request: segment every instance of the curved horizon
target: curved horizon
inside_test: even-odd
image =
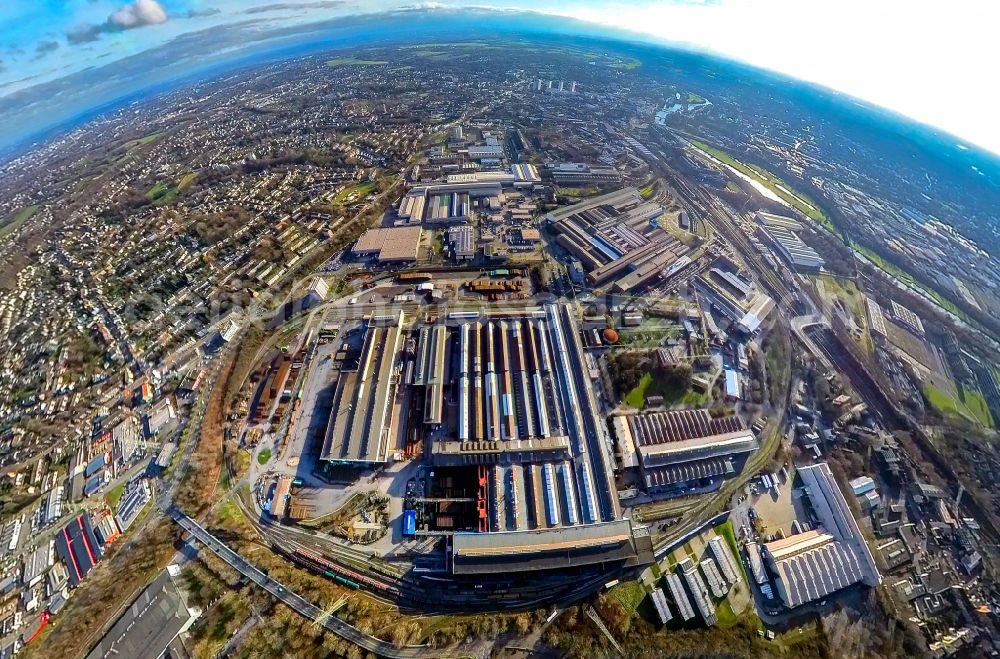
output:
[[[47,116],[44,121],[17,121],[22,132],[6,131],[0,138],[6,147],[29,140],[67,119],[149,85],[141,83],[141,77],[183,77],[185,72],[164,76],[154,56],[146,71],[132,71],[136,79],[120,81],[129,91],[79,103],[73,112],[57,106],[65,97],[81,91],[71,89],[75,76],[95,71],[115,72],[119,63],[169,48],[184,49],[194,40],[235,31],[252,38],[235,44],[222,37],[210,57],[231,59],[252,54],[256,43],[308,34],[323,25],[349,18],[371,18],[404,10],[498,10],[528,12],[580,21],[612,38],[628,37],[732,61],[809,83],[880,108],[953,137],[958,148],[974,147],[1000,160],[1000,126],[994,120],[988,95],[996,95],[1000,79],[989,63],[1000,57],[1000,43],[994,44],[974,30],[983,31],[1000,12],[979,1],[943,11],[937,5],[890,0],[873,9],[862,0],[841,0],[832,11],[830,5],[812,3],[806,16],[800,3],[787,0],[643,0],[632,2],[546,0],[533,7],[522,7],[523,0],[494,0],[488,5],[452,0],[416,4],[382,0],[363,6],[349,0],[296,0],[289,2],[218,0],[79,0],[67,4],[72,11],[29,17],[35,6],[9,6],[0,22],[0,118],[28,112]],[[951,30],[939,29],[946,18]],[[37,27],[40,18],[53,20]]]

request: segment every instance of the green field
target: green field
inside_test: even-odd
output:
[[[168,204],[174,200],[179,192],[178,187],[162,181],[157,183],[147,191],[146,196],[155,206],[162,206]]]
[[[146,194],[147,198],[152,199],[157,199],[163,196],[168,190],[170,186],[162,181],[157,183],[148,190]]]
[[[612,68],[620,70],[635,70],[641,67],[642,64],[640,60],[633,58],[616,58],[608,65]]]
[[[855,322],[861,326],[866,326],[866,313],[864,299],[856,283],[849,279],[844,279],[824,274],[816,278],[822,281],[824,288],[828,295],[834,295],[840,298],[847,310],[851,312]]]
[[[717,623],[718,626],[724,629],[734,626],[738,621],[738,617],[734,612],[728,598],[722,600],[716,607]]]
[[[4,238],[15,231],[19,228],[38,212],[40,206],[36,205],[32,205],[23,208],[16,214],[10,222],[0,226],[0,239]]]
[[[851,247],[856,251],[881,269],[893,275],[897,278],[906,283],[912,285],[916,283],[911,275],[892,263],[887,261],[872,250],[865,247],[857,243],[852,242]]]
[[[345,66],[375,66],[388,64],[388,62],[383,60],[368,60],[349,57],[342,57],[333,59],[327,61],[327,66],[334,68]]]
[[[640,581],[633,580],[623,582],[614,587],[609,593],[611,597],[617,600],[630,612],[635,612],[647,594],[646,590]]]
[[[979,390],[962,388],[962,391],[965,407],[974,415],[979,423],[985,427],[990,428],[994,428],[995,424],[983,394]]]
[[[652,384],[653,379],[651,374],[647,373],[642,376],[638,385],[629,392],[624,398],[625,403],[632,407],[640,410],[644,408],[647,391]]]
[[[445,51],[429,49],[421,49],[416,51],[416,54],[420,56],[432,59],[442,59],[446,60],[452,57]]]
[[[116,509],[123,493],[125,483],[121,483],[108,491],[105,496],[108,505],[112,510]]]
[[[596,195],[601,191],[596,187],[568,187],[556,186],[556,194],[566,196],[568,197],[581,198],[591,197]]]
[[[656,190],[656,182],[654,181],[640,189],[639,192],[643,199],[648,199],[652,197]]]
[[[954,396],[926,382],[922,388],[924,395],[931,407],[945,417],[960,417],[983,427],[994,428],[994,423],[981,393],[971,389],[961,389],[960,397]],[[964,398],[964,402],[960,398]]]
[[[257,461],[260,465],[264,465],[270,460],[272,453],[271,449],[265,448],[258,453]]]
[[[151,143],[157,140],[162,136],[162,132],[157,132],[144,137],[139,139],[138,142],[139,145],[146,145]]]
[[[849,279],[836,277],[828,274],[824,274],[817,277],[817,281],[822,281],[827,297],[835,296],[840,299],[844,306],[851,314],[854,321],[861,330],[861,336],[856,342],[870,354],[874,353],[874,345],[868,330],[867,314],[863,295],[856,282]]]
[[[173,184],[166,181],[159,181],[147,191],[146,196],[154,206],[163,206],[169,204],[178,196],[181,191],[187,187],[199,176],[199,172],[187,172],[181,176],[177,183]]]
[[[680,394],[656,385],[652,374],[646,373],[641,378],[639,384],[625,395],[624,402],[632,407],[640,410],[644,408],[646,397],[652,395],[662,395],[667,405],[680,404],[686,406],[697,406],[705,403],[707,398],[704,394],[698,393],[692,390],[688,390]]]
[[[181,177],[177,185],[178,190],[182,190],[192,183],[198,177],[199,173],[197,172],[188,172]]]
[[[331,203],[341,205],[356,203],[362,200],[376,188],[374,183],[369,182],[367,183],[359,183],[347,186],[338,193]]]

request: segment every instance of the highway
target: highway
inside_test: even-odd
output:
[[[372,637],[334,616],[327,616],[322,610],[262,572],[212,535],[191,518],[174,508],[169,514],[175,522],[229,565],[299,614],[323,625],[326,629],[365,650],[390,659],[405,659],[448,656],[439,649],[433,649],[427,646],[409,646],[397,647],[391,643]]]

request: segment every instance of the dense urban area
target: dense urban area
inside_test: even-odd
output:
[[[0,164],[0,657],[532,657],[537,656],[939,657],[994,656],[1000,649],[1000,488],[995,424],[1000,418],[1000,235],[975,201],[901,147],[816,112],[775,84],[750,87],[666,51],[597,40],[460,41],[351,49],[260,64],[123,105]]]

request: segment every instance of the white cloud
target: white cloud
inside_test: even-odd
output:
[[[156,0],[136,0],[132,4],[126,5],[113,13],[108,19],[110,24],[123,29],[128,29],[148,25],[163,24],[167,19],[166,12]]]

